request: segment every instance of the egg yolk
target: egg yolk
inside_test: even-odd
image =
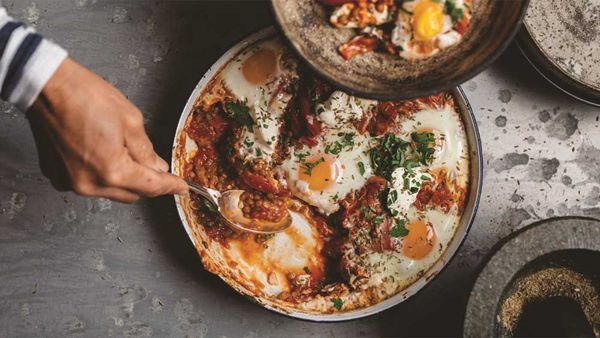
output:
[[[315,191],[321,191],[335,184],[340,175],[340,166],[337,160],[332,156],[325,154],[318,154],[307,158],[307,161],[300,166],[300,171],[299,176],[300,180],[304,181],[309,183],[309,189]]]
[[[277,66],[277,56],[275,52],[269,49],[262,49],[257,51],[245,60],[242,66],[242,72],[246,80],[251,83],[257,85],[263,84],[275,73]]]
[[[441,5],[430,0],[423,0],[416,5],[413,14],[413,20],[412,24],[416,39],[424,41],[429,41],[442,31],[443,23],[443,11]]]
[[[429,226],[422,220],[417,220],[410,223],[407,227],[409,231],[408,235],[403,238],[403,254],[408,257],[414,259],[421,259],[427,256],[432,250],[436,243],[436,235],[433,227]]]

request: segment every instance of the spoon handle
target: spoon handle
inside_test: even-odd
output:
[[[188,179],[185,179],[186,183],[187,183],[190,190],[191,191],[198,194],[202,196],[212,203],[216,206],[217,206],[217,202],[216,197],[212,194],[211,193],[208,188],[202,186]]]

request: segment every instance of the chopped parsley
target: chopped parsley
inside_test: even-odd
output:
[[[342,309],[344,303],[342,299],[338,298],[332,298],[331,300],[333,304],[333,305],[337,310],[341,310],[341,307]]]
[[[363,162],[360,161],[357,163],[359,170],[360,173],[363,177],[365,173],[365,167]]]
[[[333,202],[337,202],[339,199],[339,193],[336,193],[335,195],[331,197],[331,199]]]
[[[346,147],[351,148],[355,146],[354,137],[354,133],[348,132],[344,133],[338,133],[337,136],[341,138],[337,141],[332,142],[334,143],[327,144],[325,148],[325,152],[331,154],[336,155],[342,152]]]
[[[300,161],[304,161],[305,159],[310,153],[307,151],[308,152],[301,153],[299,152],[294,154]]]
[[[304,172],[305,174],[310,176],[312,173],[312,171],[315,167],[321,163],[325,162],[325,161],[324,157],[320,157],[317,161],[311,162],[305,162],[304,164],[305,170]]]
[[[342,144],[345,146],[354,146],[354,133],[350,132],[346,132],[348,133],[338,133],[338,137],[339,135],[342,139]]]
[[[375,209],[370,206],[363,206],[359,208],[359,210],[366,221],[371,221],[374,225],[378,225],[383,223],[385,219],[381,216],[377,216],[376,211]]]
[[[369,152],[373,168],[376,175],[383,177],[389,180],[393,171],[397,168],[403,166],[406,160],[406,153],[408,149],[409,142],[404,141],[392,133],[389,133],[379,140],[379,147],[373,148]]]
[[[450,16],[451,16],[453,23],[455,23],[461,19],[463,18],[464,14],[463,9],[456,6],[455,1],[453,0],[447,0],[444,5],[444,13]]]
[[[328,153],[335,155],[339,154],[343,149],[343,145],[338,141],[333,142],[335,143],[327,144],[325,148],[325,152]]]
[[[383,177],[390,180],[392,174],[397,168],[404,167],[407,174],[413,174],[413,168],[423,165],[429,164],[433,158],[435,150],[432,146],[435,142],[435,135],[432,133],[419,133],[415,132],[411,134],[411,141],[406,141],[392,133],[388,133],[379,140],[379,145],[369,151],[372,166],[376,175]]]
[[[363,206],[359,208],[359,210],[362,214],[364,218],[369,217],[371,210],[372,210],[371,207]]]
[[[411,137],[414,142],[414,148],[415,152],[418,156],[418,161],[425,165],[432,161],[435,150],[432,146],[435,142],[435,134],[426,132],[422,133],[412,132]]]
[[[243,141],[244,146],[248,147],[246,148],[251,148],[254,144],[254,142],[249,140],[248,138],[245,138]]]
[[[241,125],[246,126],[251,128],[254,124],[254,121],[250,114],[250,108],[240,103],[232,102],[226,102],[225,105],[226,112],[228,113],[231,118]]]
[[[395,225],[390,229],[390,236],[398,238],[399,237],[404,237],[408,235],[409,231],[405,226],[406,221],[403,219],[399,219],[401,220],[397,220]]]
[[[398,196],[398,192],[395,190],[390,190],[387,196],[387,205],[390,209],[391,207],[391,205],[397,201]]]

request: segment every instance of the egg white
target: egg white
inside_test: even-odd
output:
[[[400,133],[403,138],[409,139],[411,133],[424,130],[432,130],[436,138],[436,148],[432,162],[429,166],[429,170],[445,167],[452,179],[457,178],[457,183],[464,186],[466,184],[468,169],[468,144],[466,144],[466,135],[460,117],[453,107],[446,106],[440,109],[426,109],[417,112],[410,117],[401,122],[401,129]]]
[[[276,234],[263,245],[253,250],[251,246],[256,246],[253,238],[246,238],[230,241],[227,252],[228,260],[234,264],[236,270],[250,281],[257,281],[261,287],[261,291],[270,296],[275,296],[286,291],[290,291],[291,287],[287,274],[291,271],[301,271],[307,267],[323,267],[324,263],[320,257],[320,252],[323,245],[318,232],[304,216],[298,213],[291,212],[292,220],[292,225],[284,231]]]
[[[388,207],[393,216],[397,219],[406,219],[409,210],[416,199],[418,193],[410,191],[412,187],[420,188],[423,182],[426,181],[432,180],[432,176],[427,172],[427,168],[421,167],[416,167],[412,169],[412,173],[407,174],[406,169],[402,167],[395,170],[392,174],[391,180],[389,183],[389,194],[395,194],[396,198],[393,200],[388,200]],[[404,183],[408,183],[408,186]]]

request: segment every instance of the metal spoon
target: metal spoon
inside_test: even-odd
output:
[[[244,190],[229,190],[222,193],[216,190],[204,187],[190,180],[185,179],[191,191],[200,195],[205,198],[208,203],[212,204],[229,226],[237,230],[243,231],[256,234],[271,234],[283,231],[292,224],[292,219],[290,213],[280,221],[278,222],[272,222],[261,220],[255,220],[245,217],[239,206],[240,197],[244,192]]]

